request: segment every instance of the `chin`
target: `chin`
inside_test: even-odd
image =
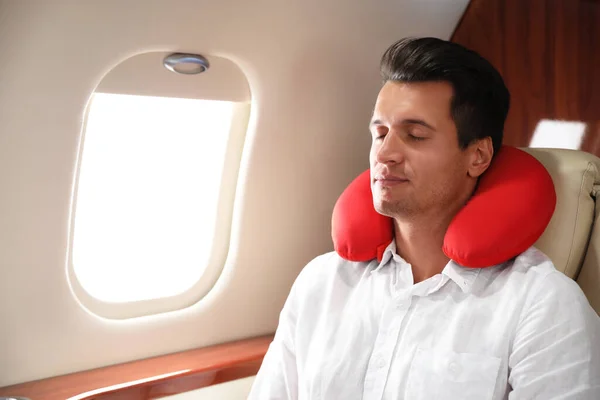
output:
[[[384,216],[391,217],[393,216],[391,215],[390,215],[385,211],[387,210],[377,207],[375,207],[375,211],[380,214]]]
[[[374,207],[376,212],[382,215],[389,217],[394,217],[395,213],[394,212],[394,208],[395,210],[394,204],[392,204],[385,202],[380,201],[378,202],[374,202]]]
[[[374,207],[376,212],[382,215],[393,218],[398,218],[407,217],[415,214],[416,209],[408,204],[404,202],[394,202],[378,201],[374,201]]]

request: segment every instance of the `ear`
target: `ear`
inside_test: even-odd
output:
[[[468,168],[468,175],[474,178],[477,178],[487,170],[492,160],[494,154],[493,145],[491,137],[487,137],[482,139],[477,140],[469,145],[468,151],[470,152],[470,158]]]

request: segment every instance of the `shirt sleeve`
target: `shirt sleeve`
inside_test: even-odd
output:
[[[299,277],[294,284],[280,314],[279,323],[273,341],[270,345],[254,382],[248,400],[268,400],[273,399],[282,400],[286,399],[293,400],[298,399],[298,377],[295,348],[295,333],[296,329]]]
[[[554,399],[569,400],[600,400],[600,319],[592,308],[577,284],[560,272],[554,271],[536,283],[524,308],[516,332],[509,360],[509,383],[512,389],[509,395],[510,400]]]

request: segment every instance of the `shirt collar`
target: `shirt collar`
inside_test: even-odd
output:
[[[373,273],[378,271],[384,267],[396,254],[396,247],[395,240],[392,240],[391,242],[385,250],[383,254],[381,262],[378,265],[375,269],[370,272]]]
[[[464,293],[470,293],[472,289],[473,284],[475,281],[481,270],[480,268],[469,268],[461,266],[451,259],[443,270],[441,275],[444,275],[457,284]],[[397,262],[408,264],[405,260],[400,257],[396,252],[396,245],[394,239],[385,250],[381,261],[375,269],[370,272],[372,273],[377,272],[390,262],[393,257]]]
[[[442,274],[447,276],[458,285],[461,290],[465,293],[471,293],[473,285],[479,274],[481,270],[480,268],[469,268],[461,266],[454,261],[455,260],[450,260],[442,272]]]

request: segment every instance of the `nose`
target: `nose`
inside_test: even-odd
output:
[[[399,136],[392,131],[389,131],[379,143],[380,144],[374,143],[375,157],[375,162],[383,164],[400,164],[404,159],[404,146]]]

